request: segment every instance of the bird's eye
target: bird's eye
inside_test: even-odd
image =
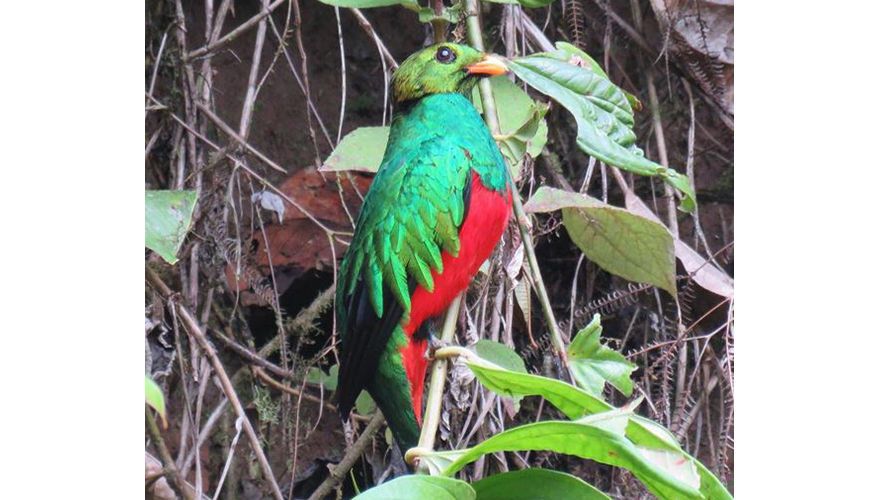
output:
[[[456,58],[455,52],[449,48],[444,46],[439,48],[436,53],[436,60],[441,63],[446,64],[453,62]]]

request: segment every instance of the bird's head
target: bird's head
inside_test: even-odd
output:
[[[502,57],[492,54],[484,54],[468,46],[451,43],[440,43],[425,48],[411,55],[404,61],[393,75],[392,82],[394,102],[400,103],[419,99],[428,95],[444,93],[469,93],[480,77],[484,77],[503,74],[508,71]]]

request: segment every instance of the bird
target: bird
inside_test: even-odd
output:
[[[339,267],[335,303],[340,343],[336,400],[344,422],[360,393],[367,390],[383,413],[401,452],[417,445],[421,426],[424,381],[428,364],[429,337],[433,338],[434,321],[467,286],[501,239],[510,218],[513,185],[498,146],[469,97],[478,79],[507,73],[505,59],[461,44],[439,43],[415,52],[401,64],[391,79],[394,113],[383,159],[363,202],[352,238]]]

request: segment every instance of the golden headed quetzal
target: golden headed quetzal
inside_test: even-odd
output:
[[[442,43],[418,51],[401,64],[392,79],[395,112],[384,157],[363,204],[352,241],[340,266],[336,292],[336,311],[341,339],[340,364],[337,394],[341,414],[345,420],[361,390],[366,388],[381,409],[402,451],[418,444],[423,390],[427,366],[428,328],[426,321],[442,314],[454,298],[467,287],[480,265],[488,258],[504,232],[510,215],[512,184],[495,141],[468,96],[479,78],[507,72],[499,56],[483,54],[465,45]]]

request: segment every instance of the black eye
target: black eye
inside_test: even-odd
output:
[[[444,46],[439,48],[436,53],[435,57],[437,61],[444,64],[448,64],[455,61],[456,57],[455,52],[449,48]]]

